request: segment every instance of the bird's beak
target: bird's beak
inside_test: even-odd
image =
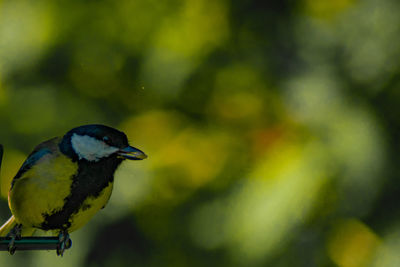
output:
[[[142,160],[147,158],[147,156],[145,153],[138,149],[130,146],[128,146],[120,150],[116,153],[126,159],[135,160]]]

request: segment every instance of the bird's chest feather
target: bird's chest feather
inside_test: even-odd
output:
[[[69,232],[74,231],[86,224],[96,213],[106,205],[112,193],[113,183],[109,181],[109,183],[98,195],[94,196],[90,196],[85,199],[81,204],[77,212],[73,213],[69,219],[70,224],[68,228]]]
[[[61,210],[44,214],[44,221],[41,225],[41,229],[67,229],[71,232],[81,227],[99,210],[106,205],[111,195],[113,183],[113,176],[116,169],[121,162],[120,160],[111,158],[102,161],[91,163],[92,162],[83,161],[79,162],[79,166],[77,174],[72,179],[72,183],[70,189],[70,193],[64,200],[64,204]]]
[[[78,170],[78,164],[73,163],[69,158],[61,155],[57,157],[53,157],[50,155],[45,155],[40,161],[27,171],[19,178],[15,182],[9,193],[9,202],[10,208],[17,220],[28,225],[35,225],[43,222],[43,213],[62,209],[64,205],[64,199],[70,195],[70,189],[73,182],[72,177]]]
[[[46,230],[59,229],[67,229],[71,232],[81,227],[99,210],[106,205],[112,192],[113,178],[114,172],[121,162],[118,158],[98,161],[93,163],[85,161],[73,162],[68,157],[60,156],[52,158],[44,158],[28,171],[23,174],[23,177],[19,178],[10,192],[10,206],[14,214],[19,222],[25,225],[29,225]]]

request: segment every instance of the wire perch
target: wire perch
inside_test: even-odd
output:
[[[59,237],[22,237],[21,239],[15,240],[15,244],[14,245],[17,251],[18,250],[57,250],[59,243]],[[12,238],[6,237],[0,237],[0,251],[8,251],[8,246],[11,239]],[[71,242],[70,245],[66,247],[64,248],[68,250],[71,246]]]

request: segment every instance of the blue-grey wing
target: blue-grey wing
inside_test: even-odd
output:
[[[11,183],[11,187],[12,189],[16,181],[17,180],[22,177],[22,175],[30,169],[31,169],[33,165],[38,162],[41,158],[48,154],[49,154],[53,153],[56,146],[56,142],[58,138],[54,138],[50,140],[45,142],[44,142],[36,147],[32,153],[30,154],[21,167],[14,178],[13,179]]]

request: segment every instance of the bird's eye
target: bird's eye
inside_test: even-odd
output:
[[[107,143],[109,140],[110,142],[110,138],[108,136],[104,136],[106,137],[103,137],[103,141]]]

